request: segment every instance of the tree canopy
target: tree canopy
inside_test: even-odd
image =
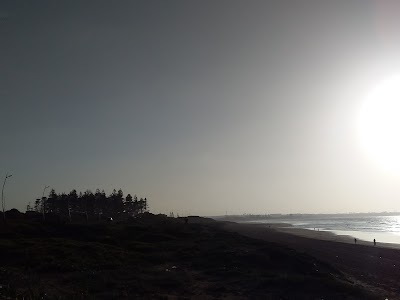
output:
[[[34,207],[29,209],[39,212],[52,213],[62,216],[71,217],[71,214],[79,214],[86,215],[86,217],[103,215],[109,217],[116,217],[122,214],[133,216],[148,210],[147,198],[138,198],[135,194],[132,198],[131,194],[127,194],[125,198],[122,190],[114,190],[107,196],[104,190],[97,189],[94,194],[92,191],[88,190],[79,193],[74,189],[67,194],[65,193],[58,194],[53,188],[47,198],[36,199]]]

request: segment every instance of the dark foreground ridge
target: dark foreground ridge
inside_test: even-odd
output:
[[[308,255],[299,253],[284,246],[247,237],[223,230],[220,222],[202,218],[169,218],[146,213],[141,217],[122,223],[70,224],[53,224],[24,220],[9,220],[7,224],[0,224],[0,299],[56,299],[326,299],[378,299],[374,295],[351,281],[338,270]]]

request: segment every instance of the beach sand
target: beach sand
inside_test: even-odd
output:
[[[242,224],[230,222],[226,222],[224,226],[226,230],[232,231],[246,236],[280,244],[285,245],[300,252],[309,254],[320,260],[330,264],[342,272],[345,273],[356,282],[359,282],[375,292],[381,293],[384,299],[400,299],[400,254],[399,245],[393,244],[382,244],[378,243],[374,247],[372,242],[358,241],[356,245],[354,243],[354,238],[349,236],[336,235],[330,232],[309,230],[296,228],[286,224]]]
[[[264,226],[268,228],[272,228],[278,231],[308,238],[331,241],[354,244],[354,237],[350,235],[352,232],[348,230],[348,234],[336,234],[330,231],[305,229],[296,227],[290,224],[282,223],[277,223],[275,224],[252,224],[255,225]],[[357,245],[374,246],[373,242],[373,238],[377,236],[377,242],[376,246],[380,247],[396,249],[400,249],[400,244],[394,243],[386,243],[380,242],[381,238],[379,237],[384,236],[384,233],[377,233],[373,234],[364,234],[365,239],[357,238]],[[367,240],[367,235],[370,240]]]

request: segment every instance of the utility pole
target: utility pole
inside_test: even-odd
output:
[[[4,189],[7,179],[11,177],[12,175],[7,173],[4,180],[2,188],[2,194],[1,196],[2,200],[2,204],[3,218],[4,222],[6,221],[5,210],[5,204],[4,193]]]
[[[45,203],[46,205],[45,200],[44,194],[46,189],[50,187],[49,186],[45,186],[43,190],[42,197],[42,202],[43,208],[42,206],[43,217],[43,221],[45,221]]]

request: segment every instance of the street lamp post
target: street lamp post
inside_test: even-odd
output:
[[[7,179],[13,175],[6,174],[6,176],[5,176],[2,188],[2,194],[1,196],[2,200],[2,204],[3,218],[4,222],[6,220],[5,211],[5,204],[4,193],[4,189]]]
[[[49,186],[45,186],[43,190],[42,197],[42,201],[43,209],[42,207],[43,217],[43,221],[45,221],[45,199],[44,194],[46,189],[50,187]]]

